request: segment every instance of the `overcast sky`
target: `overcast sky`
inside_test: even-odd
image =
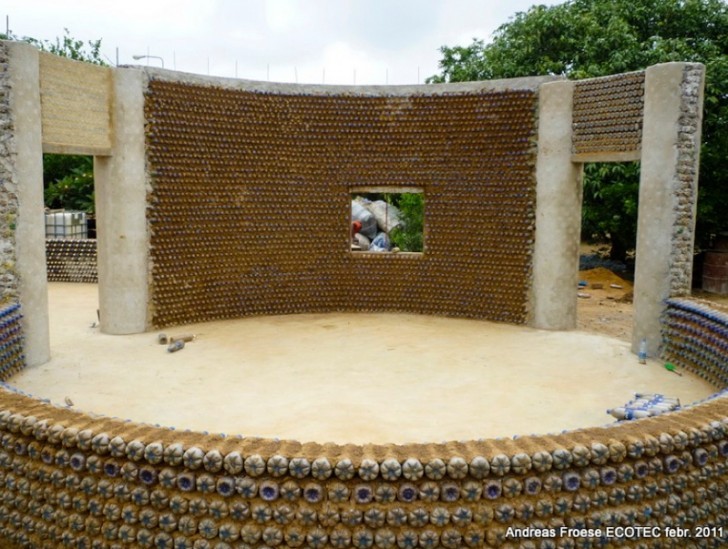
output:
[[[533,3],[558,4],[531,0],[116,0],[3,0],[0,4],[3,33],[9,17],[9,29],[14,35],[53,40],[68,29],[72,37],[83,40],[102,39],[103,56],[112,64],[122,64],[151,64],[193,73],[287,82],[339,84],[412,84],[438,72],[439,46],[468,45],[474,36],[489,41],[494,30],[519,11],[526,11]],[[134,61],[132,56],[146,54],[162,57]]]

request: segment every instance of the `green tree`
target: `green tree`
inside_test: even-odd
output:
[[[424,245],[424,197],[422,193],[404,193],[397,195],[398,200],[393,204],[400,210],[400,216],[403,226],[394,228],[390,234],[394,246],[399,247],[402,251],[413,252],[422,252]]]
[[[64,209],[84,211],[92,215],[95,211],[94,204],[93,158],[85,156],[73,157],[62,157],[76,161],[74,165],[69,165],[67,173],[61,177],[52,180],[46,186],[44,194],[44,200],[46,207],[56,209],[60,208]],[[48,157],[59,156],[61,155],[46,155]]]
[[[728,6],[723,0],[571,0],[562,4],[548,7],[540,5],[518,13],[495,32],[491,43],[476,39],[468,46],[442,46],[441,73],[429,78],[429,82],[450,82],[551,74],[576,79],[595,77],[641,69],[654,64],[672,61],[700,62],[706,65],[706,83],[697,226],[696,234],[698,246],[706,246],[712,234],[728,228],[728,181],[723,164],[728,151]],[[587,167],[585,174],[584,215],[584,236],[609,237],[614,245],[614,255],[622,255],[627,248],[634,245],[638,173],[638,166],[609,164]]]
[[[611,245],[611,259],[624,260],[630,250],[634,248],[636,240],[636,227],[639,187],[639,164],[635,162],[611,164],[586,164],[584,175],[584,207],[582,213],[582,237],[586,240],[606,241],[608,238]]]
[[[51,208],[61,208],[84,211],[90,214],[94,214],[94,199],[93,158],[88,156],[48,154],[43,154],[45,206]],[[63,37],[57,37],[54,42],[28,37],[17,37],[11,32],[9,36],[0,33],[0,38],[27,42],[40,50],[71,59],[99,65],[108,65],[101,57],[101,39],[85,42],[71,37],[68,29],[64,28]]]
[[[101,57],[101,46],[102,40],[91,40],[87,42],[73,38],[67,28],[64,28],[64,33],[62,37],[56,37],[55,41],[42,40],[26,36],[20,37],[15,35],[11,32],[7,35],[0,32],[0,39],[9,40],[22,41],[31,44],[40,50],[45,51],[63,57],[99,65],[108,65]]]

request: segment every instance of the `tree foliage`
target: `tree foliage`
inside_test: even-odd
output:
[[[59,155],[45,155],[50,161],[55,157],[66,158],[72,160],[64,170],[65,174],[49,181],[45,188],[44,195],[44,201],[47,208],[60,209],[78,210],[93,214],[95,210],[94,201],[93,158],[88,156],[72,157],[73,156],[63,157]]]
[[[542,75],[562,75],[575,80],[643,69],[650,65],[672,61],[700,62],[706,65],[706,81],[697,229],[697,245],[707,246],[710,235],[728,228],[728,182],[723,165],[728,151],[728,6],[723,0],[572,0],[550,7],[538,5],[516,15],[496,31],[490,44],[476,38],[469,46],[441,47],[440,74],[429,78],[428,82],[451,82]],[[627,240],[634,244],[638,174],[638,166],[610,164],[586,167],[583,222],[585,236],[611,237],[620,254]]]
[[[639,164],[635,162],[611,164],[586,164],[584,175],[584,207],[582,211],[582,237],[586,240],[610,241],[611,247],[611,259],[624,260],[630,250],[634,248],[636,240],[636,227],[639,187]]]
[[[17,36],[10,32],[9,36],[4,34],[0,34],[0,39],[4,39],[27,42],[42,51],[48,52],[59,56],[99,65],[108,65],[101,57],[101,39],[97,40],[91,40],[87,42],[73,38],[67,28],[64,28],[64,33],[62,37],[56,37],[55,41],[51,41],[27,36],[21,37]]]
[[[424,245],[424,195],[421,193],[404,193],[397,195],[398,200],[392,203],[400,210],[400,217],[403,225],[392,230],[390,234],[393,244],[398,247],[403,251],[410,252],[422,252]]]

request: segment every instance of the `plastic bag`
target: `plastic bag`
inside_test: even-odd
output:
[[[392,205],[382,200],[378,200],[373,202],[365,203],[364,207],[372,213],[376,220],[379,230],[389,234],[391,230],[401,225],[401,215],[399,209]]]
[[[376,235],[369,248],[369,251],[378,252],[387,251],[391,251],[391,242],[388,236],[385,232],[381,232]]]
[[[354,243],[358,245],[361,251],[365,251],[369,250],[371,243],[369,238],[360,233],[358,233],[353,236]]]
[[[355,201],[351,201],[351,214],[352,222],[357,221],[361,222],[361,228],[360,233],[372,240],[377,234],[377,221],[373,214],[362,205]]]

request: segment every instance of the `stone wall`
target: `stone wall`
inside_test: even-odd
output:
[[[18,210],[17,177],[14,163],[15,153],[14,128],[13,114],[10,108],[9,55],[6,43],[0,42],[0,184],[1,188],[0,197],[0,292],[0,305],[18,301],[18,287],[17,272],[15,266],[16,257],[15,252],[15,230]]]
[[[151,78],[146,97],[148,163],[152,189],[148,211],[151,240],[153,326],[161,326],[256,314],[378,310],[461,316],[517,323],[526,322],[530,286],[535,204],[535,145],[537,94],[531,81],[527,88],[444,93],[424,92],[394,95],[383,91],[325,92],[255,91]],[[349,249],[351,188],[388,186],[422,189],[425,199],[425,250],[423,254],[352,254]]]
[[[670,297],[679,297],[691,295],[695,214],[697,201],[702,115],[702,94],[704,71],[703,65],[687,64],[683,71],[683,80],[681,86],[681,98],[677,148],[677,164],[672,183],[675,216],[671,237],[672,249],[669,274],[670,286]]]
[[[23,334],[22,317],[19,312],[18,274],[16,268],[16,242],[15,237],[18,208],[17,176],[13,160],[16,153],[13,132],[14,123],[10,105],[9,56],[6,45],[0,41],[0,267],[0,381],[4,381],[26,365],[23,349]]]
[[[46,254],[48,281],[53,282],[98,283],[97,260],[97,241],[93,239],[46,239]]]

